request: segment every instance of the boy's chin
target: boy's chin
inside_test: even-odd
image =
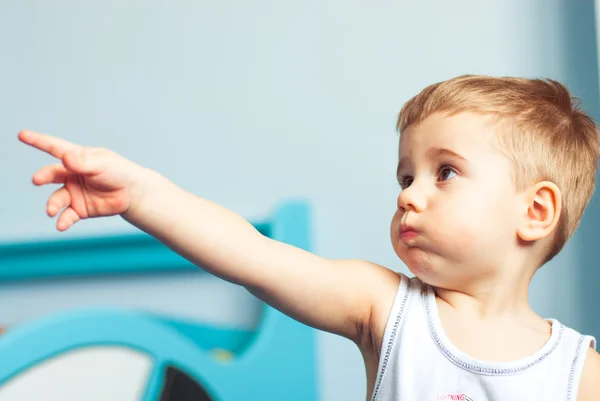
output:
[[[423,283],[437,288],[452,289],[457,285],[456,281],[456,277],[449,277],[445,274],[442,273],[448,271],[442,267],[432,264],[414,263],[414,261],[409,261],[413,263],[406,263],[407,261],[404,261],[407,267],[410,272]]]
[[[434,252],[416,247],[409,248],[399,248],[396,253],[404,264],[412,274],[422,282],[437,288],[451,289],[459,285],[457,278],[448,274],[452,269],[445,258]]]
[[[410,259],[403,259],[403,261],[410,272],[416,277],[423,282],[428,284],[432,281],[437,281],[434,277],[438,276],[435,272],[435,268],[429,264],[420,263]]]

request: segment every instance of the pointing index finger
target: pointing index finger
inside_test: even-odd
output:
[[[27,130],[19,131],[18,139],[22,142],[47,153],[57,158],[62,159],[64,155],[68,152],[78,148],[79,146],[63,139]]]

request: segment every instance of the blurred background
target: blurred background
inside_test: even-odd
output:
[[[1,0],[0,5],[0,43],[3,58],[0,67],[0,169],[1,173],[0,242],[72,237],[136,231],[119,218],[84,221],[65,234],[56,231],[55,222],[45,215],[45,202],[54,188],[35,188],[30,175],[52,159],[20,144],[15,136],[20,129],[39,130],[83,144],[108,148],[159,172],[191,192],[224,205],[250,219],[261,219],[286,198],[307,198],[313,206],[314,251],[325,257],[366,259],[408,273],[389,245],[389,225],[398,192],[395,176],[398,137],[394,123],[402,104],[428,84],[466,73],[554,78],[566,84],[595,118],[600,117],[595,3],[587,0],[389,1],[268,1],[142,0],[89,2],[70,0]],[[50,286],[43,284],[0,284],[0,326],[15,325],[72,305],[99,302],[142,305],[151,309],[249,327],[257,322],[258,303],[244,291],[209,278],[197,281],[142,279],[117,282],[86,281]],[[536,311],[545,317],[554,317],[580,331],[600,337],[598,281],[600,203],[595,196],[578,231],[560,255],[537,274],[532,285],[531,300]],[[353,344],[332,334],[318,333],[319,392],[323,401],[363,401],[366,384],[361,356]]]

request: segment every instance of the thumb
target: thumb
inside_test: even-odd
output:
[[[93,175],[101,173],[105,168],[100,164],[102,159],[99,155],[94,154],[82,146],[81,148],[70,151],[64,154],[63,161],[64,166],[69,170],[77,174],[86,175]]]

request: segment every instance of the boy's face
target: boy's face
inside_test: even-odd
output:
[[[504,274],[502,267],[511,262],[511,251],[517,247],[517,227],[523,216],[522,206],[512,180],[513,164],[501,151],[491,124],[486,117],[468,112],[449,117],[439,114],[434,114],[421,123],[409,126],[401,135],[399,156],[398,179],[403,189],[398,198],[398,206],[391,225],[391,237],[394,249],[413,274],[429,284],[442,288],[457,289],[482,278],[493,280]]]

